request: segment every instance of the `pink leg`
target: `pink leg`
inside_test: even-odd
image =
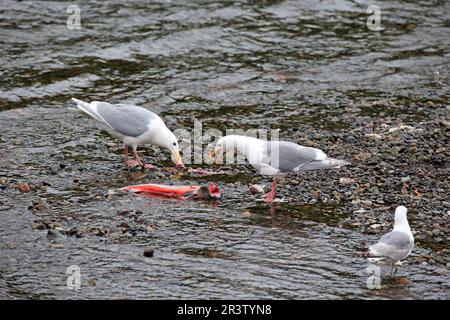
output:
[[[150,164],[144,164],[141,160],[138,154],[136,149],[134,147],[133,152],[133,153],[138,164],[140,166],[144,169],[144,168],[151,169],[155,169],[156,167]]]
[[[130,168],[130,166],[135,166],[140,165],[140,162],[135,160],[129,160],[128,153],[128,145],[125,145],[124,147],[125,163],[128,171]]]
[[[125,162],[127,170],[131,169],[130,168],[130,165],[128,161],[128,145],[125,144],[124,146],[124,150]]]
[[[137,152],[136,148],[133,148],[133,154],[135,158],[135,159],[138,163],[138,165],[143,166],[143,164]]]
[[[278,182],[278,178],[276,177],[274,177],[272,183],[272,188],[270,192],[266,194],[266,198],[265,202],[270,204],[272,203],[275,196],[277,183]]]

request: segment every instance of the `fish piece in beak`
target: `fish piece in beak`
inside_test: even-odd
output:
[[[177,147],[173,147],[172,150],[173,155],[174,153],[175,161],[175,165],[177,168],[181,168],[185,167],[185,166],[182,161],[182,159],[179,153],[179,151]]]
[[[218,152],[217,150],[216,152],[216,149],[212,149],[214,150],[210,153],[210,157],[212,158],[215,158],[215,164],[221,164],[221,162],[222,150],[220,147]]]

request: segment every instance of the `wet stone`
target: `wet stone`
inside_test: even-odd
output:
[[[23,193],[27,193],[31,191],[31,189],[29,185],[27,184],[29,183],[21,183],[18,185],[18,189]]]
[[[49,229],[46,236],[47,240],[49,240],[51,241],[63,238],[64,236],[60,231],[52,229]]]
[[[148,246],[144,248],[143,255],[146,257],[153,257],[154,255],[154,248],[150,246]]]

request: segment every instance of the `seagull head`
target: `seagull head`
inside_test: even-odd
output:
[[[217,142],[214,148],[210,154],[211,159],[212,158],[215,158],[215,163],[218,164],[219,164],[222,158],[223,152],[224,154],[225,142],[225,137],[221,137]]]
[[[407,218],[407,208],[404,206],[398,206],[395,211],[395,221],[394,230],[410,233],[411,232]]]
[[[401,224],[407,221],[407,208],[404,206],[398,206],[395,211],[395,224]]]
[[[173,132],[166,128],[166,129],[162,135],[161,140],[161,146],[166,148],[171,152],[174,157],[175,161],[174,162],[177,168],[184,167],[181,156],[179,150],[179,145],[176,137],[173,133]]]

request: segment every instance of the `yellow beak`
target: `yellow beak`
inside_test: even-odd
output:
[[[182,161],[182,159],[177,148],[172,148],[172,151],[175,157],[176,163],[175,161],[176,167],[184,167],[184,165]]]
[[[216,156],[216,151],[217,150],[213,149],[210,154],[210,157],[213,158]]]

